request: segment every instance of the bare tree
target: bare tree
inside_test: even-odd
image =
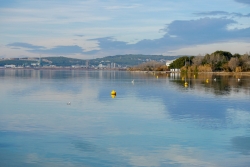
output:
[[[217,69],[218,68],[222,68],[222,64],[226,63],[227,61],[226,62],[226,57],[222,55],[218,54],[214,54],[214,53],[210,55],[208,53],[204,58],[204,59],[206,63],[211,65],[213,71]]]
[[[239,59],[236,57],[232,57],[228,63],[229,68],[233,71],[235,71],[236,67],[239,65]]]
[[[247,54],[244,54],[244,55],[240,57],[240,62],[242,67],[244,71],[248,71],[250,68],[250,59],[249,54],[245,53]]]
[[[134,70],[145,71],[153,71],[162,66],[167,66],[163,63],[162,63],[154,61],[150,61],[150,62],[143,63],[138,65],[131,68],[130,70]]]
[[[201,65],[204,58],[204,56],[199,55],[197,56],[196,56],[192,59],[193,65],[197,66]]]

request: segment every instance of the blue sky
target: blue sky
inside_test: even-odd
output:
[[[85,59],[123,54],[151,54],[174,55],[194,55],[211,53],[217,50],[225,50],[230,52],[243,54],[250,51],[250,0],[191,0],[187,1],[181,0],[153,0],[149,1],[139,0],[129,0],[125,1],[117,0],[70,0],[27,0],[23,1],[19,0],[0,0],[0,58],[16,57],[61,56],[73,57]]]

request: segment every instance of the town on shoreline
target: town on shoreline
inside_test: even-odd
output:
[[[166,61],[172,60],[177,58],[180,56],[173,56],[153,55],[130,54],[128,55],[123,55],[109,56],[101,58],[89,59],[86,60],[73,58],[63,57],[62,56],[58,57],[37,57],[31,58],[33,57],[25,58],[10,58],[0,59],[0,67],[5,68],[33,68],[35,69],[40,68],[40,69],[44,68],[49,69],[47,68],[54,69],[60,68],[79,69],[99,69],[106,70],[104,69],[110,70],[110,69],[114,70],[121,69],[119,70],[124,70],[130,67],[147,62],[154,61],[164,64],[166,63]]]

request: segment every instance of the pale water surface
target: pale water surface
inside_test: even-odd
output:
[[[63,71],[47,70],[0,70],[0,167],[40,167],[47,166],[58,167],[85,166],[89,167],[94,166],[152,166],[187,167],[191,166],[204,167],[250,167],[250,78],[242,76],[197,76],[161,75],[157,76],[152,74],[134,73],[114,71],[87,71],[67,70]],[[109,94],[113,89],[117,91],[117,95],[114,99]],[[185,80],[189,84],[184,88]],[[134,80],[134,84],[130,81]]]

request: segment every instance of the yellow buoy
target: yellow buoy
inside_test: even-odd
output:
[[[206,83],[210,82],[208,81],[210,80],[206,79]]]
[[[111,93],[111,95],[116,95],[116,91],[114,90],[112,90]]]
[[[158,79],[158,75],[156,78]]]
[[[194,75],[194,79],[196,76],[197,75]]]

